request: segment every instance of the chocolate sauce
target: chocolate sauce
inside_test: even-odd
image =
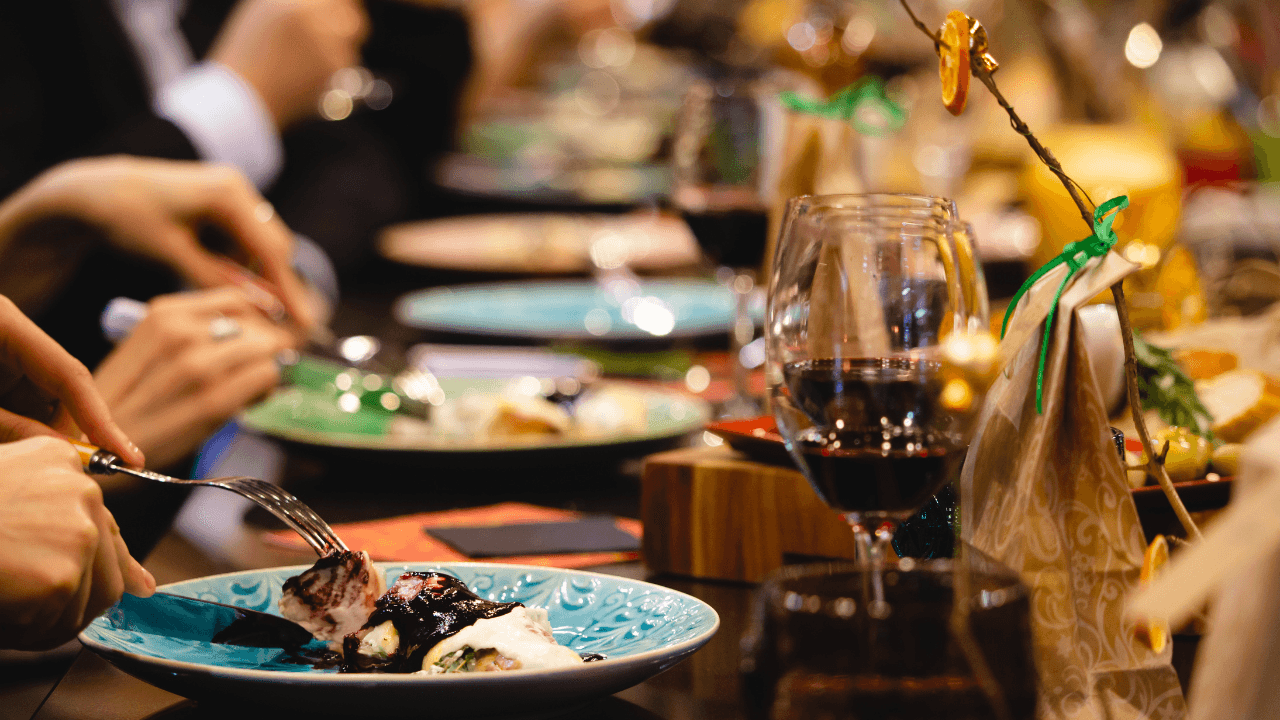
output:
[[[283,663],[301,665],[309,665],[318,670],[340,667],[343,661],[343,654],[322,648],[317,650],[303,649],[290,650],[276,660]]]
[[[361,633],[354,633],[344,638],[342,672],[372,672],[407,673],[421,670],[424,657],[435,645],[480,620],[498,617],[523,604],[519,603],[501,603],[483,599],[470,591],[462,581],[446,574],[409,572],[402,575],[394,587],[377,600],[374,611],[365,625],[366,630],[391,620],[399,635],[399,650],[385,659],[372,658],[358,653]],[[416,578],[422,583],[416,594],[406,600],[403,592],[397,592],[405,582],[413,582]]]
[[[361,570],[360,577],[353,580],[365,586],[369,581],[369,566],[355,557],[357,553],[350,551],[337,551],[322,556],[308,571],[289,578],[285,581],[282,589],[285,595],[292,595],[312,610],[320,610],[333,606],[333,594],[340,589],[339,583],[329,582],[330,576],[320,571],[349,564]]]
[[[579,653],[582,658],[584,663],[600,661],[607,659],[606,655],[599,653]]]

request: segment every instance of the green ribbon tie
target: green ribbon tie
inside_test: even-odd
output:
[[[803,97],[792,91],[780,93],[779,98],[786,108],[792,111],[850,123],[861,135],[882,136],[899,128],[905,123],[905,111],[886,96],[883,83],[878,77],[867,76],[849,85],[824,100]],[[878,117],[881,121],[878,125],[869,120]]]
[[[1059,255],[1038,269],[1020,288],[1007,308],[1002,324],[1001,335],[1003,340],[1010,319],[1021,298],[1040,278],[1059,265],[1066,264],[1070,269],[1059,286],[1045,322],[1037,372],[1036,391],[1036,406],[1038,414],[1042,414],[1043,378],[1047,351],[1055,315],[1059,301],[1069,281],[1090,259],[1103,256],[1116,244],[1117,238],[1112,228],[1116,215],[1130,204],[1127,196],[1122,195],[1107,201],[1095,209],[1092,235],[1079,241],[1068,243]]]

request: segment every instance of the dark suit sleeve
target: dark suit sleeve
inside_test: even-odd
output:
[[[142,156],[183,160],[199,160],[198,152],[186,134],[175,124],[150,112],[141,112],[116,126],[91,148],[88,154],[99,155],[122,153]]]
[[[366,6],[371,22],[371,34],[364,47],[363,63],[376,75],[389,81],[394,91],[393,103],[386,110],[365,114],[365,119],[385,136],[394,138],[398,149],[417,163],[431,162],[454,144],[461,96],[473,63],[469,26],[463,15],[454,9],[417,7],[401,0],[367,0]],[[420,165],[413,169],[421,172],[425,169]]]
[[[119,153],[180,159],[196,159],[196,149],[177,126],[155,115],[150,108],[150,94],[133,51],[105,0],[42,0],[38,2],[0,3],[0,139],[0,194],[7,195],[40,172],[61,161],[79,157]]]

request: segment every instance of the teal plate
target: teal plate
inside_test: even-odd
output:
[[[214,645],[191,632],[161,633],[167,619],[150,616],[165,605],[132,598],[113,607],[79,635],[84,645],[135,677],[185,697],[325,713],[407,712],[440,717],[536,717],[552,715],[632,686],[675,665],[705,644],[719,628],[719,617],[709,605],[686,594],[641,581],[588,572],[529,566],[458,562],[440,563],[379,564],[390,584],[403,571],[439,571],[457,576],[482,597],[546,608],[558,642],[580,652],[604,653],[608,659],[568,669],[434,676],[342,673],[282,662],[283,650]],[[212,576],[164,586],[167,592],[275,613],[284,580],[306,569],[306,565]]]
[[[620,299],[608,293],[598,282],[567,280],[511,283],[490,283],[438,288],[407,294],[398,300],[394,309],[395,318],[404,325],[428,330],[491,336],[567,340],[654,340],[696,337],[728,333],[733,323],[733,293],[715,282],[699,280],[642,281],[636,291]]]

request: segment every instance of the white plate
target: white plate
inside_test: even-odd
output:
[[[379,239],[379,248],[384,257],[400,263],[440,269],[497,273],[542,274],[584,273],[598,264],[616,267],[623,263],[636,270],[662,270],[696,264],[701,256],[687,225],[680,219],[661,215],[611,215],[512,214],[462,217],[406,223],[386,228]]]

